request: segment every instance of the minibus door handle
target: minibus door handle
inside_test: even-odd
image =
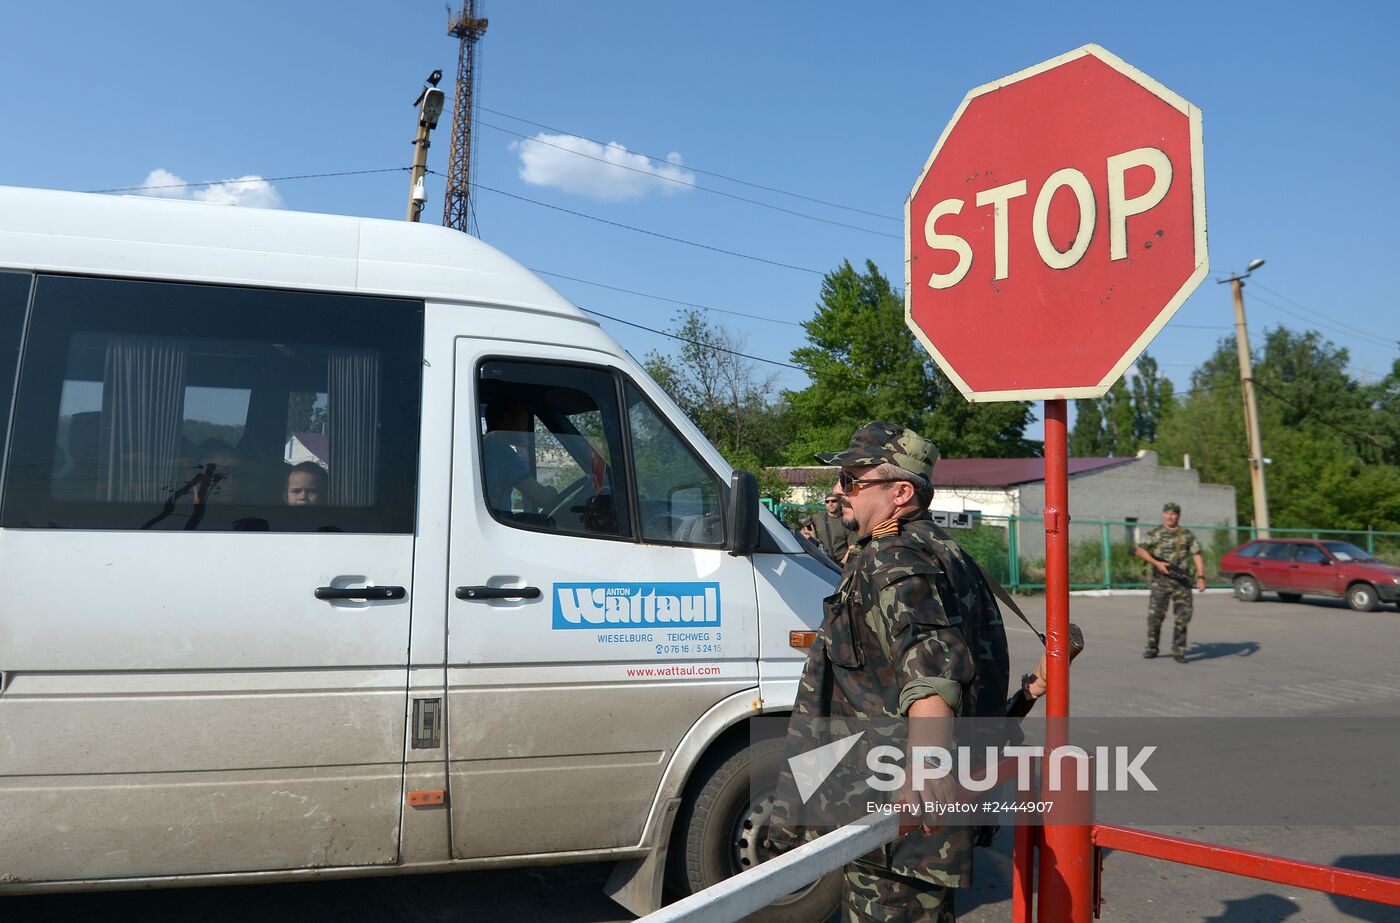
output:
[[[541,594],[540,588],[529,586],[519,587],[461,586],[456,588],[455,593],[456,598],[462,600],[521,599],[533,600],[540,598]]]
[[[364,586],[362,587],[317,587],[314,592],[315,598],[323,600],[398,600],[406,597],[406,589],[401,586]]]

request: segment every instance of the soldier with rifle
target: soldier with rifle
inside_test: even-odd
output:
[[[1191,596],[1192,578],[1186,567],[1189,558],[1194,564],[1196,573],[1195,584],[1202,593],[1206,587],[1205,572],[1200,545],[1191,531],[1179,526],[1180,506],[1169,501],[1163,508],[1163,524],[1152,529],[1134,550],[1134,554],[1150,565],[1148,580],[1150,590],[1147,629],[1147,643],[1143,658],[1155,658],[1158,653],[1160,630],[1170,603],[1174,611],[1172,650],[1174,660],[1179,663],[1186,663],[1187,627],[1193,613],[1193,602]]]

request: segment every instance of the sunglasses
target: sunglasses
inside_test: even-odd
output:
[[[845,471],[840,471],[837,477],[837,483],[846,494],[853,496],[859,493],[864,486],[886,483],[894,483],[903,480],[894,478],[859,478]]]

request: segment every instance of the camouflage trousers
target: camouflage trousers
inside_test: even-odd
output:
[[[923,880],[896,874],[888,869],[855,861],[845,867],[845,883],[840,920],[844,923],[955,923],[955,889]]]
[[[1193,615],[1193,604],[1190,588],[1170,579],[1154,577],[1149,580],[1150,593],[1147,626],[1147,650],[1155,652],[1159,648],[1160,631],[1169,606],[1174,610],[1172,648],[1173,654],[1184,654],[1187,647],[1187,627]]]

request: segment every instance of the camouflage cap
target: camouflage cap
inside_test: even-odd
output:
[[[1180,515],[1181,511],[1180,506],[1174,502],[1166,502],[1163,507],[1163,512],[1174,512]]]
[[[930,480],[940,452],[933,443],[906,427],[882,422],[874,422],[856,430],[846,452],[818,454],[816,458],[826,464],[844,468],[863,467],[889,463]]]

